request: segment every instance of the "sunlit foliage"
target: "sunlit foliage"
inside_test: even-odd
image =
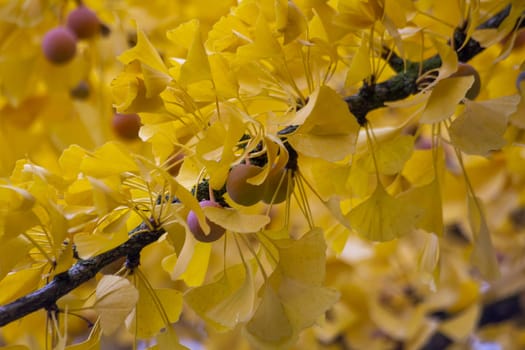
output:
[[[98,349],[101,343],[157,349],[183,349],[192,340],[211,349],[346,349],[420,349],[438,333],[460,346],[479,338],[525,347],[523,330],[511,324],[478,330],[485,303],[525,289],[524,282],[505,283],[523,274],[525,215],[525,90],[523,86],[525,46],[521,43],[525,6],[522,1],[417,0],[208,1],[60,0],[4,0],[0,6],[0,305],[5,305],[79,269],[137,236],[158,233],[155,241],[106,264],[93,277],[53,303],[0,329],[0,343],[7,349]],[[48,40],[56,29],[71,39],[64,55]],[[80,10],[89,14],[91,22],[81,35],[70,14]],[[473,41],[487,49],[475,52],[466,44]],[[498,26],[486,23],[507,10]]]

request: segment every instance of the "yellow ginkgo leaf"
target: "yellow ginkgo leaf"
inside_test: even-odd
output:
[[[411,202],[402,198],[396,198],[387,193],[382,184],[378,183],[377,187],[370,197],[351,210],[347,217],[350,221],[350,225],[361,235],[366,238],[373,241],[386,241],[398,238],[408,233],[414,228],[417,221],[421,214],[421,209]]]
[[[97,213],[101,216],[111,213],[111,211],[121,206],[125,206],[128,198],[120,190],[120,178],[115,176],[102,180],[91,177],[88,177],[88,180],[91,185],[91,192],[93,200],[93,204]]]
[[[371,27],[375,21],[381,19],[383,12],[377,1],[371,1],[367,2],[348,0],[338,1],[337,8],[342,15],[340,21],[344,21],[345,25],[352,28],[363,29]]]
[[[186,60],[181,68],[179,80],[181,84],[185,86],[202,80],[211,80],[212,76],[209,61],[203,43],[201,35],[200,27],[198,24],[194,31],[192,43],[191,43]]]
[[[511,123],[522,129],[525,128],[525,84],[522,79],[520,84],[521,88],[521,92],[519,96],[519,102],[517,105],[516,110],[509,118],[510,123]]]
[[[0,280],[4,278],[11,270],[14,266],[18,264],[28,258],[26,255],[31,248],[31,244],[24,238],[20,236],[7,240],[1,240],[0,247],[0,255],[3,259],[0,259]]]
[[[177,321],[182,310],[182,293],[174,289],[152,289],[148,282],[144,280],[144,276],[140,273],[140,278],[136,279],[135,285],[138,291],[138,300],[131,314],[128,315],[125,321],[126,327],[140,339],[147,339],[158,335],[162,329],[166,329],[172,323]]]
[[[5,205],[8,211],[23,211],[32,209],[35,203],[35,198],[31,193],[24,189],[15,186],[5,185],[0,185],[0,204]]]
[[[279,287],[278,294],[281,301],[286,311],[286,315],[290,322],[296,329],[301,330],[312,325],[331,307],[338,301],[340,294],[338,291],[320,286],[312,285],[289,278],[283,278]]]
[[[248,264],[239,264],[227,268],[221,278],[214,282],[192,289],[185,294],[184,299],[192,308],[196,312],[214,328],[219,331],[222,331],[233,328],[240,322],[247,321],[253,311],[255,296],[255,292],[253,276],[251,270],[253,267]]]
[[[434,180],[436,175],[436,169],[443,169],[444,163],[443,148],[433,148],[435,149],[423,150],[417,150],[413,151],[410,159],[406,162],[402,172],[403,177],[409,181],[414,186],[422,186],[428,184]],[[437,157],[434,156],[437,152]]]
[[[262,349],[288,349],[298,335],[289,320],[284,306],[276,293],[270,285],[265,284],[262,293],[262,299],[253,317],[245,326],[245,333],[250,341]]]
[[[267,164],[263,166],[262,170],[256,175],[248,179],[247,178],[247,183],[254,185],[262,185],[267,178],[268,174],[272,171],[284,168],[289,158],[288,152],[282,143],[278,138],[267,135],[265,135],[263,141],[266,147]]]
[[[98,283],[96,290],[96,301],[93,308],[99,313],[101,329],[104,334],[109,335],[116,331],[121,325],[133,309],[139,298],[139,293],[135,287],[126,279],[122,277],[111,275],[104,275]]]
[[[174,329],[170,326],[164,329],[156,336],[157,344],[148,349],[155,350],[187,350],[189,349],[179,343],[179,339]]]
[[[417,14],[417,10],[415,5],[412,1],[408,0],[401,0],[396,2],[384,1],[384,9],[385,13],[389,16],[396,27],[401,28],[405,27],[407,25],[407,21],[409,21]]]
[[[362,168],[351,168],[350,164],[344,164],[329,162],[321,158],[299,157],[298,161],[301,173],[315,189],[317,193],[324,201],[328,201],[333,196],[343,196],[347,195],[351,192],[347,186],[347,180],[352,172],[362,170]],[[364,172],[366,177],[368,177],[368,173]],[[329,177],[332,181],[326,181]]]
[[[427,282],[430,286],[434,285],[433,275],[439,262],[440,254],[440,249],[438,236],[432,233],[428,233],[430,234],[425,234],[424,244],[420,259],[419,264],[422,274],[422,281]]]
[[[474,76],[466,76],[464,77],[459,77],[449,78],[438,81],[436,85],[432,90],[420,120],[423,123],[435,123],[443,121],[452,116],[455,111],[456,107],[462,99],[464,99],[466,93],[472,85],[474,81]]]
[[[257,18],[255,25],[255,29],[253,42],[238,48],[237,53],[237,58],[243,62],[249,62],[253,60],[264,58],[266,59],[275,56],[282,55],[282,50],[280,44],[274,36],[262,12]]]
[[[130,155],[129,151],[123,146],[115,142],[108,142],[94,152],[93,156],[88,156],[84,158],[81,164],[81,170],[87,175],[95,177],[106,177],[112,175],[119,175],[126,172],[138,172],[139,169],[136,163]]]
[[[293,1],[280,1],[285,5],[280,8],[284,10],[280,13],[276,8],[276,12],[282,16],[278,17],[282,20],[278,21],[278,30],[284,34],[284,39],[283,44],[285,45],[291,42],[303,33],[304,33],[307,28],[307,20],[301,11]]]
[[[72,345],[66,347],[66,350],[100,350],[100,341],[102,333],[100,322],[96,322],[92,328],[90,333],[88,339],[80,343]]]
[[[143,79],[137,77],[135,73],[121,72],[111,81],[111,91],[116,110],[123,113],[133,113],[153,111],[159,111],[162,105],[162,100],[158,95],[154,95],[150,98],[147,98],[148,90],[147,92],[146,84]]]
[[[497,28],[484,28],[482,29],[478,28],[472,34],[473,39],[479,41],[482,47],[488,47],[498,43],[502,41],[511,31],[515,29],[515,25],[516,21],[519,21],[525,9],[525,5],[520,1],[512,1],[511,3],[512,5],[507,16],[506,15],[501,24]],[[497,62],[505,58],[498,57]]]
[[[191,211],[193,211],[197,217],[200,226],[205,233],[208,233],[210,228],[206,221],[203,210],[200,206],[198,201],[193,194],[180,184],[171,176],[166,176],[169,180],[170,191],[173,196],[180,200],[181,203]]]
[[[440,332],[446,336],[454,341],[459,342],[466,340],[470,336],[477,325],[479,319],[480,313],[480,305],[476,304],[472,304],[469,308],[452,318],[441,323],[439,327]]]
[[[290,239],[284,239],[272,241],[279,251],[279,268],[283,275],[293,279],[299,281],[312,285],[320,285],[324,282],[326,254],[325,256],[326,245],[323,234],[323,231],[319,228],[313,228],[298,240]]]
[[[0,281],[0,290],[2,290],[0,297],[0,305],[6,304],[35,290],[42,279],[43,270],[45,265],[42,264],[37,266],[10,273]]]
[[[145,65],[142,67],[143,79],[146,91],[145,96],[148,99],[160,94],[166,87],[169,82],[170,82],[171,78],[166,74],[153,69]]]
[[[87,154],[86,150],[77,145],[72,145],[65,149],[62,153],[58,160],[62,173],[63,177],[67,180],[73,180],[77,177],[80,167],[82,160]]]
[[[316,43],[323,42],[327,44],[327,46],[331,47],[335,50],[335,45],[331,44],[336,42],[348,32],[336,23],[336,19],[338,15],[336,10],[325,2],[319,0],[313,10],[313,16],[308,23],[310,35],[312,39],[317,39]],[[334,57],[336,56],[330,55]]]
[[[249,264],[245,264],[245,275],[243,283],[236,291],[213,307],[207,312],[207,316],[230,329],[234,328],[238,323],[247,321],[251,316],[253,311],[255,296],[254,280],[253,278],[252,269]]]
[[[245,132],[246,127],[238,113],[229,109],[225,109],[221,114],[221,120],[214,123],[207,129],[205,135],[199,142],[196,147],[197,156],[201,162],[205,165],[210,175],[210,186],[215,189],[220,189],[224,184],[230,169],[230,164],[235,161],[237,157],[234,152],[237,144]]]
[[[257,232],[262,229],[268,224],[270,223],[270,219],[267,215],[255,214],[249,214],[241,212],[239,210],[227,208],[210,207],[203,208],[203,209],[207,217],[213,222],[219,224],[223,227],[233,232],[244,233],[248,233]]]
[[[246,44],[246,41],[242,39],[247,36],[251,28],[243,20],[237,16],[224,16],[216,22],[208,34],[208,38],[205,44],[208,49],[214,52],[219,52],[227,50],[233,50],[242,45]],[[240,9],[247,6],[247,3],[242,3],[235,9],[236,13]],[[184,36],[184,33],[180,36]]]
[[[372,70],[370,60],[370,49],[368,43],[368,38],[365,36],[363,36],[361,43],[354,55],[351,62],[347,75],[345,85],[347,86],[351,86],[368,78],[372,75]]]
[[[441,191],[438,180],[434,179],[433,181],[423,186],[414,187],[400,196],[409,203],[417,203],[418,207],[421,208],[421,214],[417,219],[416,226],[430,233],[434,233],[440,236],[443,232],[443,209]]]
[[[94,233],[79,233],[74,236],[74,240],[77,252],[82,259],[86,259],[102,253],[111,249],[125,242],[129,238],[127,230],[123,227],[119,231],[108,234]]]
[[[329,161],[336,161],[341,160],[354,152],[359,129],[359,126],[355,118],[350,112],[347,105],[339,95],[332,89],[326,86],[322,86],[311,95],[307,105],[298,112],[294,123],[302,124],[294,133],[288,136],[288,140],[295,150],[310,157],[322,158]]]
[[[155,47],[151,43],[146,36],[144,32],[141,28],[137,27],[137,44],[120,55],[118,58],[122,63],[127,64],[131,63],[132,61],[137,60],[144,64],[145,64],[156,70],[167,74],[168,72],[166,67]]]
[[[433,43],[437,50],[440,57],[442,63],[439,69],[439,74],[437,78],[439,80],[443,79],[448,77],[456,71],[458,67],[458,61],[457,54],[453,47],[442,42],[438,40],[432,40]]]
[[[410,135],[397,134],[393,137],[380,142],[373,150],[374,154],[368,153],[364,158],[360,158],[360,161],[365,161],[363,165],[367,168],[369,172],[374,172],[377,170],[380,174],[391,175],[397,174],[403,169],[404,165],[410,157],[413,152],[414,146],[414,137]]]
[[[474,247],[471,258],[472,262],[487,279],[494,279],[498,278],[500,274],[498,262],[496,256],[496,252],[494,248],[485,216],[480,206],[480,200],[470,195],[468,197],[468,208],[470,225],[473,232],[474,242]]]
[[[199,29],[200,24],[197,19],[193,19],[186,22],[180,23],[176,28],[168,30],[166,34],[167,38],[176,46],[184,49],[188,51],[195,37],[195,31]]]
[[[503,136],[507,128],[508,117],[515,111],[518,102],[515,96],[507,96],[492,100],[479,102],[465,101],[466,111],[453,121],[449,128],[450,137],[453,144],[466,153],[485,156],[491,151],[499,149],[505,145],[506,141]]]
[[[35,199],[32,194],[25,190],[12,186],[2,185],[4,186],[0,186],[0,238],[3,240],[7,240],[15,237],[41,222],[33,210],[35,203]]]
[[[200,242],[187,236],[179,254],[172,254],[165,257],[162,261],[162,266],[165,271],[168,272],[173,280],[183,280],[187,285],[192,287],[199,286],[203,283],[208,267],[212,245],[208,243]]]
[[[211,72],[213,79],[214,85],[217,95],[223,99],[233,98],[238,96],[239,84],[236,76],[231,66],[231,62],[229,62],[224,56],[216,54],[208,56],[208,60],[210,65]]]

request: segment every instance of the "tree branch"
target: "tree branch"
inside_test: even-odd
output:
[[[0,307],[0,327],[5,325],[40,309],[52,310],[60,298],[95,276],[102,268],[123,257],[131,257],[136,265],[141,251],[146,246],[158,240],[165,232],[162,228],[151,231],[146,224],[142,224],[130,232],[130,239],[121,245],[111,250],[86,260],[80,260],[68,270],[55,276],[51,282],[39,289],[6,305]],[[344,98],[352,112],[356,117],[361,125],[366,124],[366,116],[370,111],[384,106],[386,102],[400,100],[418,92],[417,80],[421,71],[424,73],[441,66],[441,58],[436,55],[420,63],[410,62],[400,62],[398,56],[392,55],[391,64],[399,73],[386,81],[380,83],[364,84],[357,94]],[[491,320],[503,321],[524,313],[522,307],[502,308],[500,304],[495,303],[484,306],[479,326],[483,326]],[[468,61],[484,49],[471,37],[465,46],[458,53],[459,61]],[[510,6],[483,24],[483,28],[497,28],[510,12]],[[454,47],[460,47],[459,43],[463,43],[466,37],[463,30],[457,29],[454,34]],[[436,334],[436,342],[442,342],[443,335]],[[510,297],[510,301],[518,299],[519,295]],[[292,126],[285,130],[293,130]],[[284,136],[287,132],[279,133]],[[525,23],[520,22],[522,28]]]
[[[384,107],[386,102],[401,100],[415,94],[419,91],[417,80],[421,75],[426,73],[441,66],[441,59],[439,55],[435,55],[421,62],[417,62],[405,61],[394,52],[392,52],[385,48],[380,56],[387,61],[392,69],[398,73],[398,74],[384,82],[370,85],[366,83],[359,90],[357,94],[343,98],[347,103],[350,110],[357,120],[360,125],[364,126],[367,123],[366,116],[369,112],[378,108]],[[471,37],[467,41],[467,36],[465,26],[456,28],[453,35],[453,46],[456,50],[457,55],[460,62],[467,62],[485,49],[480,43]],[[511,5],[510,5],[479,26],[478,29],[484,29],[497,28],[510,13]],[[518,21],[516,24],[516,30],[525,26],[525,21]]]
[[[150,232],[146,224],[142,224],[130,232],[131,239],[111,250],[89,259],[79,261],[68,270],[55,276],[53,280],[43,287],[6,305],[0,307],[0,327],[23,317],[37,310],[53,308],[58,299],[92,278],[104,267],[120,258],[139,254],[144,247],[158,240],[165,231],[161,228]]]

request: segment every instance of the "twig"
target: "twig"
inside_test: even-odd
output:
[[[109,251],[88,259],[79,261],[67,271],[55,276],[51,282],[39,289],[6,305],[0,307],[0,327],[8,324],[40,309],[52,309],[60,298],[95,276],[102,268],[123,257],[131,257],[131,265],[138,264],[138,256],[143,248],[159,239],[166,232],[161,228],[151,232],[146,225],[142,224],[131,232],[131,238],[121,245]],[[441,63],[439,56],[434,56],[420,63],[408,62],[403,63],[405,70],[384,82],[371,85],[364,85],[357,94],[344,98],[352,112],[362,125],[366,124],[366,116],[370,111],[384,106],[385,102],[400,100],[418,92],[418,87],[416,82],[419,74],[440,67]],[[472,37],[467,44],[457,53],[461,61],[467,61],[482,51],[483,49]],[[510,14],[510,6],[484,23],[482,28],[496,28]],[[459,47],[458,43],[462,43],[465,39],[464,32],[458,28],[454,35],[454,47]],[[498,319],[502,320],[514,317],[516,313],[501,313]],[[484,314],[492,312],[493,303],[484,307]],[[401,67],[400,62],[396,62],[395,66]],[[525,26],[525,21],[521,21],[521,26]],[[512,311],[522,312],[521,308]],[[391,56],[393,60],[397,60],[396,56]],[[436,337],[443,338],[438,333]],[[143,232],[133,234],[139,230]]]
[[[421,74],[440,67],[442,63],[439,55],[435,55],[421,62],[417,62],[405,61],[394,52],[390,52],[388,48],[383,48],[381,55],[398,74],[382,83],[369,85],[365,83],[360,89],[357,94],[343,98],[347,103],[350,110],[354,115],[360,125],[365,125],[367,121],[366,117],[369,112],[378,108],[384,107],[386,102],[401,100],[419,92],[417,81]],[[480,53],[485,49],[479,42],[472,38],[467,39],[467,35],[463,26],[455,30],[453,36],[453,46],[456,50],[458,56],[458,60],[462,62],[467,62]],[[511,6],[509,5],[504,9],[479,26],[479,29],[497,28],[510,13]],[[525,27],[525,21],[518,22],[515,29]]]
[[[60,298],[87,281],[94,277],[102,268],[123,257],[138,254],[146,246],[158,240],[165,231],[161,228],[155,231],[146,231],[147,227],[144,223],[131,232],[139,231],[143,231],[132,235],[130,239],[121,245],[111,250],[89,259],[79,261],[68,270],[55,276],[53,280],[43,287],[6,305],[0,307],[0,327],[23,317],[37,310],[52,308]]]

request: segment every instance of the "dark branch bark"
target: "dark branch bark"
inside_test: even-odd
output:
[[[89,259],[79,261],[68,270],[54,277],[52,281],[40,289],[16,300],[9,304],[0,307],[0,327],[23,317],[37,310],[53,308],[58,299],[92,278],[104,267],[120,258],[139,254],[144,247],[158,240],[165,231],[161,228],[155,231],[149,231],[146,225],[142,224],[130,233],[132,235],[130,239],[121,245],[111,250]]]
[[[371,111],[385,106],[385,102],[400,100],[415,94],[419,91],[417,81],[420,75],[437,68],[441,67],[441,59],[438,54],[420,62],[405,61],[395,53],[385,48],[381,55],[398,74],[384,82],[377,84],[366,84],[359,90],[357,94],[350,96],[344,98],[347,103],[350,110],[356,118],[360,125],[366,125],[366,115]],[[465,28],[458,28],[454,31],[453,38],[453,46],[456,50],[459,62],[467,62],[485,49],[480,43],[472,38],[467,39]],[[480,29],[497,28],[510,13],[511,6],[510,5],[479,26]],[[520,28],[525,26],[525,21],[521,21],[515,25]]]

